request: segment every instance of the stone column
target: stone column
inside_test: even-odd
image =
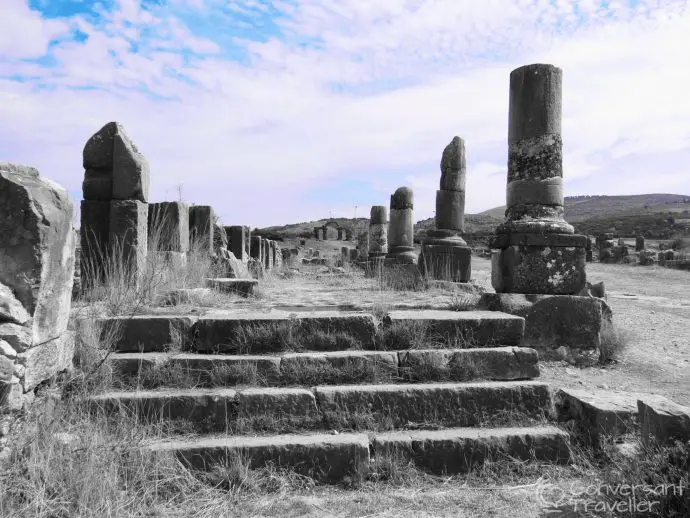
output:
[[[247,260],[246,246],[247,236],[247,227],[241,226],[231,226],[226,228],[230,243],[230,250],[235,256],[239,260],[243,262]]]
[[[115,262],[121,260],[129,266],[132,280],[138,280],[145,269],[148,245],[148,217],[149,167],[146,159],[127,135],[122,126],[116,122],[108,122],[86,142],[83,152],[84,179],[82,187],[84,199],[81,204],[81,272],[93,280],[103,277],[105,263],[112,254],[123,254],[123,257],[114,257]]]
[[[350,248],[348,247],[341,247],[341,260],[343,264],[349,262],[350,258]]]
[[[413,207],[413,193],[411,189],[406,187],[399,187],[391,197],[390,204],[390,217],[388,228],[389,249],[385,261],[385,265],[404,264],[417,264],[417,255],[414,250],[413,238],[414,234]]]
[[[368,239],[368,255],[369,259],[373,259],[385,257],[388,252],[388,211],[386,206],[371,206]]]
[[[250,254],[251,258],[261,261],[262,256],[261,252],[262,238],[259,236],[251,236],[251,247]]]
[[[154,246],[156,251],[184,254],[189,251],[189,208],[186,203],[178,202],[161,202],[148,204],[148,228],[149,244]]]
[[[564,220],[561,121],[561,104],[562,70],[552,65],[534,64],[515,69],[510,76],[509,147],[506,220],[497,229],[491,246],[500,252],[492,256],[492,284],[497,293],[567,294],[577,294],[585,285],[586,236],[574,235],[574,228]]]
[[[359,256],[359,250],[355,249],[350,249],[349,253],[350,255],[349,260],[352,262],[354,262],[358,260]]]
[[[189,208],[189,218],[190,248],[194,249],[194,245],[197,249],[211,253],[214,251],[214,212],[212,207],[208,206],[194,205]]]
[[[428,278],[446,280],[457,282],[468,282],[471,277],[471,249],[460,235],[464,230],[465,187],[466,181],[466,158],[464,140],[456,136],[445,148],[442,155],[440,188],[436,194],[436,213],[435,217],[436,229],[429,230],[420,255],[420,270],[424,272]]]
[[[585,246],[586,258],[586,262],[592,262],[593,260],[593,254],[591,237],[588,235],[586,236],[587,240]]]
[[[314,227],[313,231],[314,235],[314,239],[318,240],[319,238],[319,233],[320,227]]]
[[[637,235],[636,240],[635,250],[639,252],[640,251],[645,249],[645,240],[644,236],[638,236]]]

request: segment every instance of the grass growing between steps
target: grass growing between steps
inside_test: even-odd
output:
[[[78,390],[72,390],[71,396],[60,399],[45,397],[11,434],[11,461],[0,473],[0,516],[33,516],[44,518],[59,516],[246,516],[321,516],[330,513],[340,516],[408,516],[418,514],[436,515],[501,516],[507,508],[512,516],[538,516],[537,491],[550,487],[556,497],[572,487],[586,487],[594,482],[612,484],[678,485],[688,487],[689,445],[643,450],[629,458],[610,447],[595,451],[574,445],[571,465],[518,461],[500,453],[459,475],[430,472],[402,455],[376,455],[367,475],[351,477],[334,486],[321,485],[310,476],[269,464],[263,469],[251,469],[249,458],[231,455],[205,473],[195,471],[171,455],[149,456],[139,446],[165,433],[159,426],[146,426],[127,413],[108,418],[88,412]],[[689,502],[687,494],[663,496],[654,514],[631,513],[625,516],[688,516]],[[594,496],[596,501],[613,503],[617,498]]]

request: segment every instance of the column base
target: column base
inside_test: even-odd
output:
[[[499,250],[492,252],[492,284],[497,293],[553,294],[568,295],[580,293],[586,282],[585,266],[586,262],[586,252],[584,244],[587,236],[560,234],[551,235],[547,234],[532,235],[518,234],[497,236],[491,246],[500,245]]]
[[[467,246],[432,244],[425,242],[422,248],[422,252],[419,258],[419,269],[428,279],[443,280],[455,282],[469,282],[471,279],[471,248]]]

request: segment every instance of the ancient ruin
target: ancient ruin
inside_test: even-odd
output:
[[[407,187],[399,187],[391,197],[390,204],[390,218],[388,226],[388,232],[389,248],[385,260],[386,265],[404,264],[408,265],[417,264],[417,254],[415,251],[413,239],[414,235],[413,206],[413,193],[411,189]]]
[[[148,213],[149,167],[145,158],[126,134],[123,127],[118,122],[110,122],[104,126],[86,142],[83,152],[83,164],[85,171],[83,186],[83,199],[81,203],[81,266],[82,278],[101,278],[105,274],[106,262],[110,256],[119,257],[127,264],[134,283],[145,270],[148,245]]]
[[[66,191],[61,187],[41,177],[37,170],[26,166],[0,162],[0,415],[6,410],[19,410],[32,400],[34,388],[61,371],[71,368],[74,349],[74,331],[68,330],[75,262],[75,235],[72,228],[73,205]]]
[[[577,294],[586,284],[585,255],[586,236],[575,235],[573,227],[564,220],[561,120],[562,70],[552,65],[535,64],[521,67],[511,72],[510,80],[509,131],[509,147],[506,221],[496,229],[496,236],[491,246],[499,251],[492,256],[492,286],[499,293]]]
[[[368,262],[370,269],[375,269],[381,266],[385,257],[388,252],[388,211],[386,206],[372,206],[370,212],[369,231],[367,236]]]
[[[471,277],[471,249],[461,236],[464,226],[466,168],[465,145],[462,138],[455,136],[442,153],[440,189],[436,193],[435,229],[429,230],[419,259],[420,270],[426,274],[428,278],[462,282],[468,282]]]

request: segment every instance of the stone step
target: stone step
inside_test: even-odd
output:
[[[254,289],[258,286],[258,280],[254,279],[222,278],[209,278],[204,280],[207,287],[220,292],[236,294],[241,296],[246,297],[254,293]]]
[[[415,333],[424,332],[426,340],[441,340],[447,343],[457,343],[458,347],[507,346],[516,346],[521,344],[525,327],[524,318],[500,312],[490,311],[415,310],[395,310],[390,312],[383,318],[383,324],[387,329],[406,327],[415,329]]]
[[[487,428],[475,429],[457,428],[434,431],[424,430],[376,434],[371,437],[359,433],[296,435],[285,435],[250,437],[220,435],[156,440],[146,444],[144,448],[156,455],[175,455],[194,469],[212,471],[215,465],[239,463],[252,469],[262,468],[268,464],[292,470],[324,482],[338,482],[347,477],[356,480],[366,476],[369,471],[376,468],[376,462],[390,459],[404,461],[412,460],[420,467],[436,473],[460,473],[479,466],[488,459],[510,458],[526,461],[534,459],[543,462],[564,463],[569,461],[570,455],[568,435],[556,427],[541,426],[501,429]]]
[[[188,426],[199,432],[223,431],[237,433],[325,428],[332,429],[391,429],[412,426],[477,426],[491,423],[495,420],[511,422],[527,419],[541,420],[551,414],[551,394],[546,383],[529,382],[492,382],[374,385],[318,386],[310,390],[303,388],[254,388],[172,389],[108,392],[91,398],[94,405],[109,412],[124,408],[148,422],[176,421],[173,429]]]
[[[238,384],[261,385],[318,385],[393,382],[469,381],[473,379],[512,380],[535,378],[539,376],[537,351],[531,349],[516,347],[393,351],[352,351],[289,353],[281,355],[222,355],[187,353],[117,353],[110,356],[109,361],[116,370],[130,379],[130,383],[148,387],[170,384],[177,386],[230,386]]]
[[[414,384],[321,386],[314,389],[319,408],[329,428],[348,428],[363,423],[386,423],[388,427],[397,428],[412,425],[426,425],[430,423],[443,426],[477,426],[491,423],[495,420],[510,422],[514,419],[527,418],[541,420],[552,415],[553,407],[549,386],[545,383],[530,381],[510,381],[504,382],[438,383]]]
[[[524,318],[493,311],[474,311],[416,310],[392,311],[384,319],[382,328],[378,327],[372,314],[353,312],[331,311],[293,312],[278,310],[267,311],[245,310],[214,310],[202,315],[139,315],[103,318],[104,338],[108,335],[107,330],[119,330],[112,348],[122,352],[152,352],[165,351],[175,347],[209,353],[263,354],[281,352],[352,350],[462,348],[520,345],[524,329]]]
[[[552,462],[562,464],[570,461],[569,434],[553,426],[536,426],[531,427],[481,428],[450,428],[439,430],[422,430],[389,432],[375,435],[372,441],[375,457],[383,456],[405,462],[413,461],[415,465],[436,473],[453,473],[466,472],[473,466],[481,465],[487,460],[499,460],[507,458],[524,461],[535,460]]]

